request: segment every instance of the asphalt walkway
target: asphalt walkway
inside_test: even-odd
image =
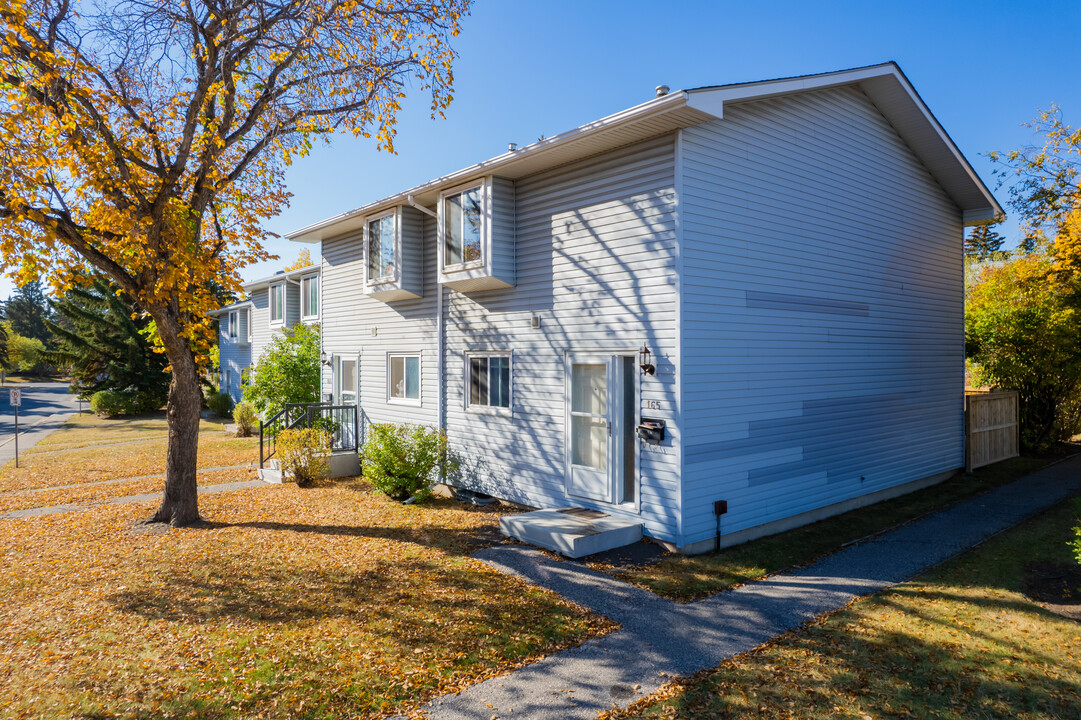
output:
[[[440,697],[424,708],[433,719],[450,720],[483,718],[592,719],[600,711],[624,707],[646,694],[652,693],[674,675],[688,675],[755,648],[821,614],[838,610],[853,600],[907,580],[1081,491],[1081,456],[1048,467],[1008,485],[847,548],[812,565],[723,592],[696,603],[679,604],[591,570],[578,563],[556,560],[526,546],[497,546],[480,551],[474,556],[498,569],[554,591],[576,603],[621,623],[618,631],[544,659],[518,671],[471,686],[459,694]]]

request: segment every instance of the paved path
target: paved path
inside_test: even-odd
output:
[[[123,504],[161,500],[163,493],[147,493],[135,495],[116,497],[84,504],[72,504],[54,505],[0,513],[0,520],[7,519],[16,519],[71,512],[107,505]],[[198,491],[199,495],[213,494],[269,485],[261,480],[251,480],[211,485],[199,486]]]
[[[14,411],[9,402],[8,388],[19,388],[22,392],[22,404],[19,409],[19,452],[23,452],[58,428],[79,410],[78,399],[70,393],[68,383],[59,382],[55,383],[28,383],[7,385],[0,389],[0,467],[15,458],[14,427]]]
[[[964,551],[1081,490],[1081,456],[1053,465],[994,491],[847,548],[808,567],[742,586],[696,603],[678,604],[591,570],[578,563],[554,560],[528,546],[499,546],[480,551],[475,556],[501,570],[550,589],[621,624],[621,630],[547,658],[511,674],[479,683],[458,694],[437,699],[425,708],[433,719],[450,720],[484,718],[593,719],[597,712],[624,706],[657,689],[673,675],[688,675],[751,649],[821,614],[839,609],[854,599],[904,581]]]

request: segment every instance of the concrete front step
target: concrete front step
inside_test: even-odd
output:
[[[642,538],[642,523],[614,517],[599,511],[576,508],[561,509],[541,510],[500,517],[500,530],[505,535],[553,551],[570,558],[578,558],[635,543]]]

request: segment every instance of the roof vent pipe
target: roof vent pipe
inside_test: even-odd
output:
[[[669,86],[665,85],[659,85],[655,87],[656,97],[662,97],[666,95],[670,92]]]
[[[517,150],[517,143],[511,142],[512,143],[508,143],[508,150],[509,152],[513,152]]]

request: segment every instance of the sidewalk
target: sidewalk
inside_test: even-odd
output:
[[[621,708],[656,690],[673,675],[688,675],[755,648],[821,614],[841,609],[852,600],[909,579],[1081,491],[1081,457],[1074,456],[993,491],[845,549],[810,566],[785,574],[772,576],[695,603],[681,605],[572,562],[555,560],[525,545],[487,548],[474,555],[494,567],[559,593],[567,599],[621,623],[621,630],[542,660],[519,671],[471,686],[460,694],[440,697],[424,708],[432,718],[443,720],[534,718],[587,719],[614,707]]]

